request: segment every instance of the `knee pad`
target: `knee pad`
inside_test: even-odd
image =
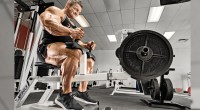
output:
[[[87,56],[87,58],[92,58],[95,62],[96,58],[91,52],[86,52]]]
[[[74,41],[69,41],[71,42],[65,42],[66,47],[70,49],[80,49],[83,55],[83,47],[78,44],[78,43]]]

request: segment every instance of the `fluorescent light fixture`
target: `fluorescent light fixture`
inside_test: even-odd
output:
[[[173,35],[175,32],[174,31],[172,32],[165,32],[164,35],[167,39],[170,39]]]
[[[110,42],[117,42],[116,36],[114,35],[107,35],[108,38]]]
[[[150,10],[148,18],[148,21],[146,22],[158,22],[164,9],[164,6],[159,6],[157,7],[151,7]]]
[[[88,22],[83,15],[80,15],[75,18],[75,19],[81,26],[82,27],[89,27],[90,26]]]

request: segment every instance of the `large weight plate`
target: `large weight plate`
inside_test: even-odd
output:
[[[116,49],[115,54],[119,59],[120,55],[119,57],[120,54],[120,47]]]
[[[167,78],[165,78],[161,86],[161,92],[162,96],[161,94],[162,99],[169,101],[171,101],[173,97],[173,86],[171,80]]]
[[[125,38],[120,47],[120,62],[124,70],[134,78],[137,79],[143,80],[153,79],[164,74],[167,72],[172,62],[173,56],[173,51],[171,46],[168,40],[162,35],[154,31],[146,30],[143,30],[132,33],[127,37]]]

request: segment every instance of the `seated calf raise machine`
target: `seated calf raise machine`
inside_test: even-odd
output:
[[[23,70],[21,75],[19,88],[19,92],[15,98],[15,107],[17,108],[21,107],[28,96],[34,89],[35,86],[37,82],[48,83],[48,86],[43,95],[39,101],[38,104],[47,106],[52,104],[52,102],[48,102],[48,100],[51,95],[55,89],[60,89],[60,84],[61,80],[60,73],[60,68],[53,65],[42,62],[36,62],[38,61],[37,52],[38,43],[40,40],[42,34],[43,26],[39,18],[38,11],[39,7],[38,6],[34,6],[34,7],[31,11],[35,12],[34,13],[33,19],[35,19],[35,23],[33,31],[34,30],[38,30],[32,35],[34,38],[34,40],[32,48],[28,50],[29,54],[28,53],[26,61],[23,66]],[[123,73],[123,74],[119,72],[113,73],[106,73],[90,74],[86,74],[87,60],[86,50],[84,48],[83,50],[83,54],[81,58],[80,65],[80,74],[75,76],[73,81],[75,82],[82,81],[100,81],[111,80],[115,80],[117,79],[122,80],[126,79],[130,77],[127,73]],[[49,69],[49,76],[46,76],[40,77],[36,75],[37,71],[37,67],[44,67]],[[29,78],[28,75],[31,70],[32,75]],[[54,76],[51,76],[53,72]]]
[[[186,109],[187,107],[174,103],[166,103],[164,100],[171,101],[173,97],[173,87],[170,79],[163,78],[165,74],[166,76],[169,72],[170,68],[169,68],[172,62],[173,58],[173,51],[171,46],[168,40],[162,35],[156,32],[149,30],[143,30],[132,33],[128,33],[128,35],[123,41],[120,46],[116,51],[116,55],[119,60],[121,65],[126,72],[115,72],[92,74],[87,74],[86,71],[87,63],[87,59],[86,50],[82,48],[83,54],[80,61],[80,74],[75,75],[73,82],[84,81],[94,81],[117,80],[125,80],[129,78],[133,78],[137,80],[146,81],[146,86],[143,87],[144,92],[146,90],[147,95],[151,95],[152,100],[141,100],[149,105],[163,105],[174,106]],[[37,82],[48,83],[48,85],[43,95],[37,104],[40,105],[49,106],[53,104],[53,102],[49,102],[48,100],[55,89],[60,89],[60,84],[61,80],[60,73],[60,68],[53,65],[42,62],[38,62],[37,53],[37,48],[42,34],[43,26],[39,18],[38,12],[39,6],[35,6],[32,10],[34,12],[33,17],[35,19],[34,26],[35,33],[31,35],[34,36],[34,40],[32,48],[28,51],[31,53],[27,57],[26,63],[23,67],[23,70],[21,76],[19,88],[19,92],[15,98],[15,107],[20,108],[28,96],[34,89]],[[36,75],[37,71],[37,67],[43,67],[49,69],[49,76],[40,77]],[[160,76],[161,78],[160,88],[156,77]],[[28,77],[29,72],[33,73]]]

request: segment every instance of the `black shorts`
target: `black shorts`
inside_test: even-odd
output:
[[[47,48],[48,44],[40,44],[38,47],[37,52],[38,58],[43,62],[45,62],[45,60],[47,53]],[[96,58],[92,53],[88,52],[86,52],[87,56],[87,58],[92,58],[95,62]],[[82,49],[78,48],[70,48],[73,49],[80,49],[82,52]]]

